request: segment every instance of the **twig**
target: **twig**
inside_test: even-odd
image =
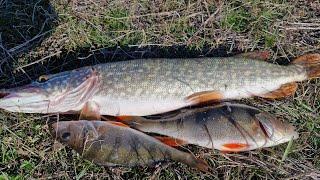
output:
[[[18,67],[13,71],[16,71],[23,70],[23,68],[30,66],[34,64],[40,63],[41,62],[47,59],[56,55],[60,54],[62,51],[56,51],[58,52],[49,55],[36,61],[29,63],[29,64]]]
[[[109,16],[105,16],[106,18],[118,20],[131,19],[136,19],[144,17],[155,16],[167,16],[178,15],[179,17],[179,13],[176,11],[170,11],[168,12],[152,13],[140,15],[129,16],[116,18],[114,17]]]
[[[8,50],[9,52],[14,53],[19,49],[20,49],[28,44],[33,41],[39,38],[40,37],[42,37],[52,31],[53,30],[48,30],[50,31],[47,31],[41,34],[39,34],[35,36],[31,39],[23,43]]]
[[[285,30],[320,30],[320,27],[285,27]]]
[[[220,11],[222,7],[223,6],[219,6],[214,13],[211,14],[204,23],[201,24],[201,28],[202,26],[203,28],[199,29],[198,31],[194,33],[192,37],[189,38],[187,42],[189,42],[186,44],[189,44],[191,42],[192,38],[196,36],[203,31],[204,28]]]
[[[7,126],[3,126],[3,128],[18,139],[22,141],[22,144],[21,142],[23,149],[24,147],[27,151],[35,156],[37,156],[39,155],[30,150],[28,146],[26,146],[23,142],[23,138],[19,137],[19,136],[9,129],[8,130]]]

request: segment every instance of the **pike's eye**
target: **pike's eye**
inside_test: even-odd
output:
[[[70,138],[71,134],[68,132],[64,132],[61,136],[61,140],[65,142],[67,142]]]
[[[46,82],[48,80],[48,76],[44,75],[43,75],[38,78],[38,82],[42,83],[40,82]]]

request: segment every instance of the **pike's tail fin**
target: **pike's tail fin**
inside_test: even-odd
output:
[[[303,55],[295,59],[292,63],[293,64],[298,64],[304,66],[307,72],[308,78],[308,79],[319,78],[320,76],[320,54],[316,53],[312,54],[309,54]]]

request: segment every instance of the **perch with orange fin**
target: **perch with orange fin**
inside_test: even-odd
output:
[[[259,110],[253,107],[239,104],[226,103],[210,107],[211,106],[206,107],[180,110],[181,112],[169,118],[149,119],[137,116],[117,119],[121,122],[127,124],[131,127],[144,132],[153,133],[168,136],[166,137],[161,137],[160,140],[165,143],[172,146],[178,146],[186,144],[192,144],[204,147],[220,150],[226,152],[232,152],[247,151],[260,148],[274,146],[298,138],[298,134],[293,126],[286,122],[284,122],[268,113]]]

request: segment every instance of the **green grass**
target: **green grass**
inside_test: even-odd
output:
[[[319,52],[320,42],[317,31],[309,28],[317,26],[310,23],[319,24],[319,2],[273,1],[248,0],[244,1],[162,1],[128,1],[116,0],[105,3],[97,1],[84,1],[80,4],[75,1],[62,1],[32,0],[26,2],[8,0],[0,2],[0,58],[5,57],[5,61],[13,64],[10,70],[30,63],[35,60],[52,56],[59,59],[60,51],[66,53],[78,51],[85,48],[93,50],[104,47],[155,47],[165,47],[186,46],[190,51],[202,49],[208,47],[213,49],[224,45],[232,52],[240,50],[265,49],[272,50],[273,54],[271,61],[280,58],[294,57],[310,51],[315,51]],[[117,168],[107,168],[98,166],[84,160],[71,149],[54,144],[46,123],[47,117],[38,115],[30,115],[0,111],[0,179],[13,179],[50,178],[69,179],[104,178],[125,179],[129,178],[138,179],[167,179],[171,178],[210,179],[214,178],[235,179],[278,179],[283,178],[310,179],[320,177],[320,80],[314,80],[299,84],[299,89],[294,97],[273,101],[258,99],[243,101],[272,113],[281,118],[294,124],[298,130],[301,137],[293,142],[289,149],[286,144],[266,149],[236,154],[222,154],[217,151],[189,146],[187,147],[198,156],[205,157],[213,169],[212,174],[203,174],[182,164],[173,162],[161,164],[155,167]],[[17,76],[23,72],[6,71],[1,75],[0,84],[15,84],[7,81],[8,77]],[[32,69],[32,65],[26,68]]]

